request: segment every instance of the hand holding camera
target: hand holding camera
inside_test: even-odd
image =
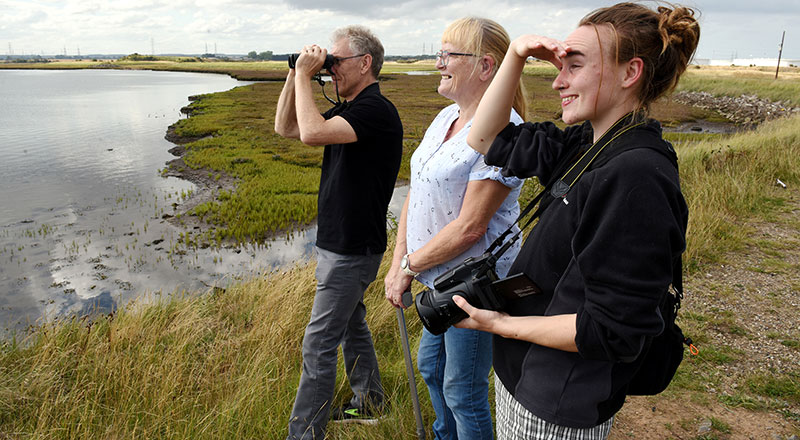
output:
[[[435,335],[442,334],[451,326],[470,316],[454,302],[453,297],[460,296],[473,306],[482,309],[492,311],[503,310],[509,302],[533,294],[541,293],[541,289],[523,273],[500,279],[495,272],[495,263],[498,257],[488,252],[480,256],[467,258],[459,265],[436,278],[433,289],[426,289],[416,296],[415,303],[419,317],[428,331]]]
[[[462,297],[457,295],[452,298],[454,303],[469,316],[453,325],[455,327],[482,331],[499,334],[502,319],[509,316],[505,311],[496,311],[475,307]]]

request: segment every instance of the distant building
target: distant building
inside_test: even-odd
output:
[[[692,64],[698,65],[715,66],[760,66],[775,67],[778,61],[777,58],[743,58],[721,59],[697,58],[692,60]],[[783,67],[796,67],[800,66],[800,59],[781,59],[780,66]]]

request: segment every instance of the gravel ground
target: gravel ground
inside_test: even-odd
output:
[[[741,95],[737,97],[716,97],[706,92],[687,92],[683,91],[672,95],[675,101],[705,109],[715,110],[736,124],[751,128],[758,124],[767,120],[796,114],[800,114],[800,107],[794,107],[782,102],[772,102],[768,100],[761,99],[754,95]]]
[[[782,373],[800,377],[800,255],[800,235],[797,229],[797,220],[800,216],[800,188],[788,187],[787,192],[787,208],[771,222],[753,221],[742,225],[752,238],[747,248],[723,257],[724,261],[691,276],[685,281],[685,297],[680,314],[692,313],[707,318],[701,325],[707,340],[699,344],[700,352],[696,362],[706,363],[700,368],[713,376],[714,380],[705,382],[703,377],[696,378],[702,391],[683,391],[648,397],[630,397],[615,421],[610,439],[744,439],[797,440],[800,435],[800,403],[756,396],[745,384],[746,379],[758,375],[771,376]],[[764,409],[755,410],[742,406],[722,405],[719,397],[743,395],[754,396]],[[732,361],[718,364],[702,358],[709,347],[731,356]]]

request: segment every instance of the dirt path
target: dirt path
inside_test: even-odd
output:
[[[788,188],[788,201],[770,222],[749,222],[741,226],[748,231],[749,240],[746,249],[725,257],[725,263],[708,267],[686,280],[685,297],[680,320],[699,337],[700,355],[681,366],[685,379],[678,388],[674,385],[659,397],[631,397],[618,415],[612,432],[611,439],[786,439],[797,440],[800,436],[800,288],[800,188]],[[772,386],[766,394],[759,386],[765,381]],[[782,378],[783,382],[771,383],[769,378]]]

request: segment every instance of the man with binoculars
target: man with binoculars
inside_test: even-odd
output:
[[[371,335],[365,320],[364,291],[375,278],[387,243],[386,214],[399,168],[402,151],[402,125],[394,105],[380,93],[377,78],[383,63],[384,49],[379,40],[365,27],[349,26],[333,32],[331,54],[317,45],[305,46],[299,55],[290,58],[290,70],[277,105],[275,131],[282,136],[299,139],[305,144],[325,147],[318,199],[317,264],[317,289],[309,323],[303,338],[303,369],[289,424],[288,439],[324,439],[335,388],[338,344],[341,344],[350,385],[354,395],[348,404],[333,411],[333,420],[372,422],[383,407],[384,394]],[[339,96],[345,100],[321,114],[314,101],[311,79],[323,68],[327,69]]]

